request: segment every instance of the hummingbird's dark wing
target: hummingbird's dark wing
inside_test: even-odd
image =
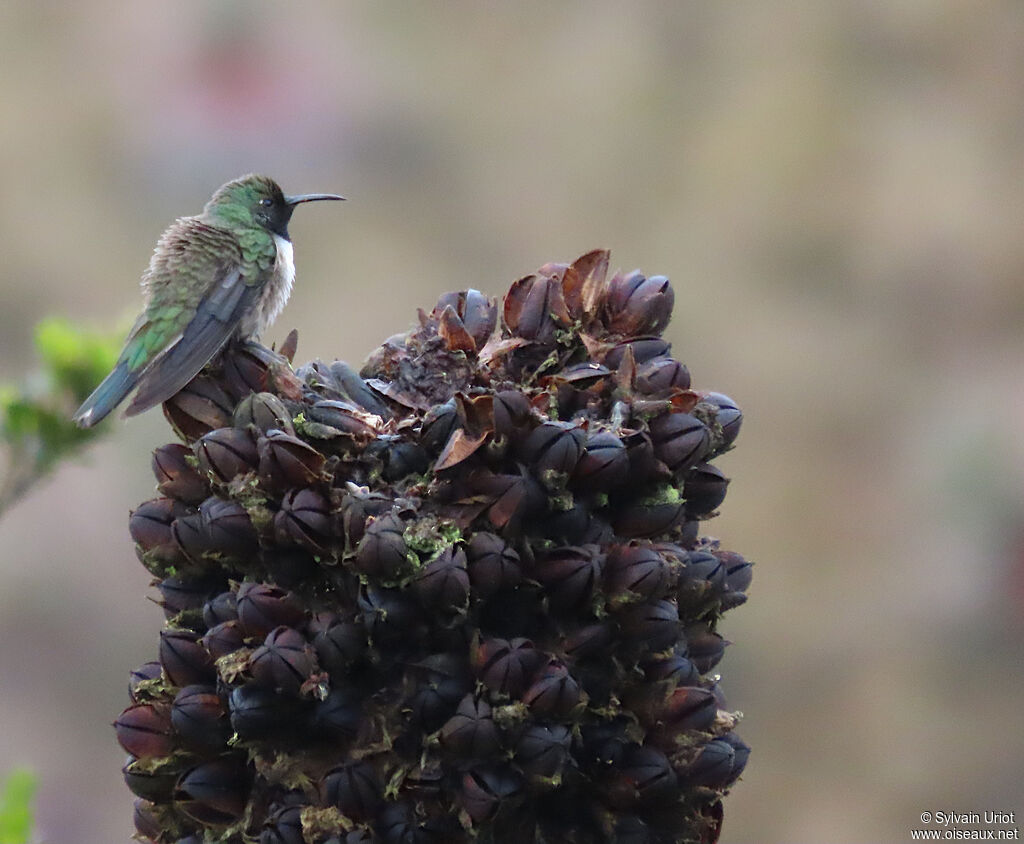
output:
[[[178,339],[147,368],[140,379],[137,393],[125,412],[125,416],[133,416],[165,401],[182,389],[224,345],[232,336],[244,314],[256,302],[261,290],[261,285],[247,285],[238,268],[232,268],[200,302],[194,315]]]

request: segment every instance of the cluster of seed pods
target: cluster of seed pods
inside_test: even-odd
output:
[[[729,482],[712,461],[733,446],[743,415],[726,395],[691,390],[690,374],[661,337],[674,305],[668,278],[608,272],[608,253],[596,250],[569,264],[550,264],[513,284],[500,306],[474,289],[445,295],[414,329],[386,340],[359,372],[340,362],[291,366],[294,336],[278,353],[252,343],[232,347],[163,408],[180,441],[157,448],[152,458],[159,496],[134,510],[129,525],[141,561],[152,574],[166,618],[156,659],[131,673],[130,704],[115,721],[141,840],[164,843],[313,844],[427,842],[714,842],[722,825],[722,796],[741,774],[748,755],[714,674],[727,643],[716,630],[722,613],[745,602],[752,564],[699,531],[724,501]]]

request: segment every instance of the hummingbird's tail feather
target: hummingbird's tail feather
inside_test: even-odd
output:
[[[138,380],[139,372],[130,370],[127,361],[121,361],[82,404],[72,418],[80,428],[90,428],[106,417],[127,395],[133,388]]]

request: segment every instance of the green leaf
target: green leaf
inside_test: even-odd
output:
[[[116,364],[119,346],[116,336],[82,329],[61,318],[50,317],[40,322],[35,330],[35,344],[47,367],[51,372],[58,387],[69,389],[77,400],[82,400]]]
[[[32,819],[29,805],[36,788],[36,780],[33,774],[25,770],[15,770],[9,774],[0,791],[0,844],[24,844],[28,842],[32,824]]]

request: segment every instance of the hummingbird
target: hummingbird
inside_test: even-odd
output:
[[[264,175],[249,174],[219,187],[199,215],[176,219],[160,237],[141,282],[146,305],[128,335],[115,367],[75,413],[72,419],[82,428],[92,427],[109,414],[134,388],[139,388],[124,414],[131,417],[167,400],[185,386],[232,338],[245,339],[259,335],[280,313],[288,299],[294,280],[293,248],[287,225],[297,205],[307,202],[345,199],[335,194],[285,195],[276,182]]]

